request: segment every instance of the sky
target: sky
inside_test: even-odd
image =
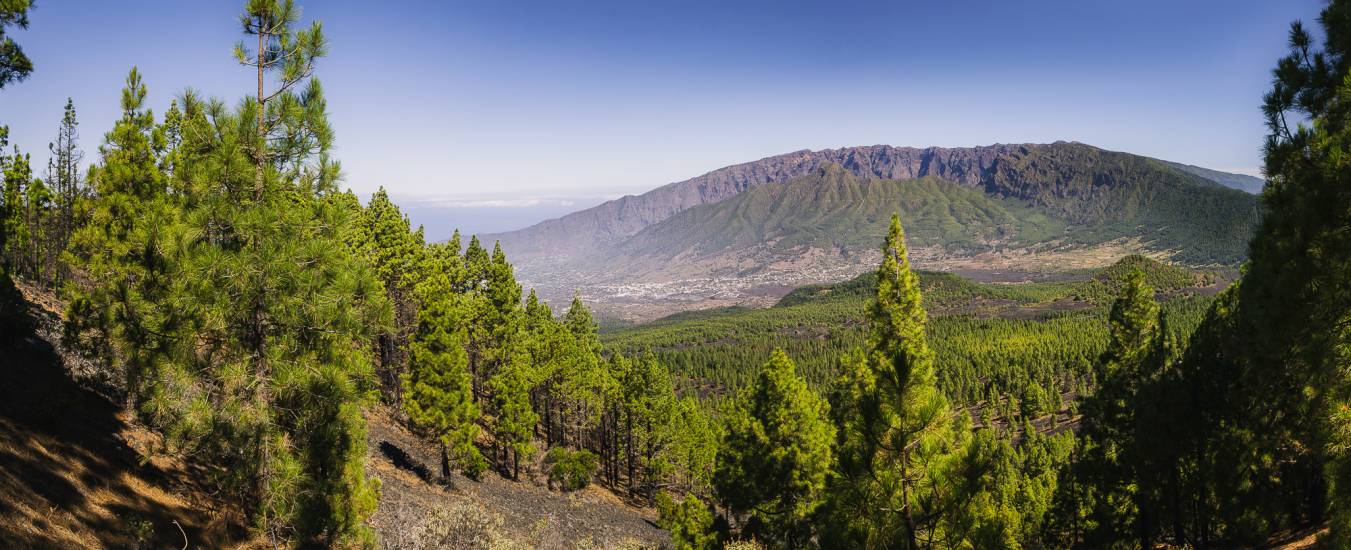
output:
[[[1264,129],[1258,106],[1293,19],[1314,23],[1322,2],[1311,0],[1149,0],[1126,2],[1067,0],[906,2],[849,0],[437,1],[374,2],[302,0],[303,22],[321,19],[331,47],[315,73],[324,84],[347,186],[364,195],[383,185],[436,238],[458,225],[471,232],[511,229],[726,166],[791,151],[877,144],[948,147],[1067,140],[1228,171],[1257,174]],[[43,165],[67,96],[74,100],[89,161],[118,114],[119,89],[131,65],[142,70],[157,114],[188,86],[235,103],[255,86],[252,73],[234,63],[230,49],[242,37],[237,20],[243,1],[138,0],[131,2],[38,0],[29,29],[10,32],[37,66],[33,76],[0,92],[0,123],[11,126],[11,140]]]

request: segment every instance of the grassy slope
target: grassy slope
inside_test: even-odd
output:
[[[1247,241],[1258,218],[1257,197],[1183,171],[1158,160],[1126,153],[1108,151],[1077,143],[1060,143],[1028,149],[995,164],[986,183],[986,191],[997,196],[1023,199],[1076,227],[1072,240],[1083,243],[1097,242],[1122,233],[1140,235],[1156,249],[1177,252],[1172,260],[1189,264],[1236,264],[1245,256]]]

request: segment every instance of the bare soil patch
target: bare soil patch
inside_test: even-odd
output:
[[[655,511],[626,501],[605,488],[593,484],[584,490],[568,494],[550,491],[539,473],[537,464],[522,464],[521,481],[505,479],[489,470],[479,482],[454,473],[447,478],[441,478],[439,450],[405,428],[388,407],[380,406],[368,412],[368,445],[371,450],[367,471],[382,481],[380,507],[371,522],[383,539],[392,540],[396,529],[405,528],[409,517],[419,517],[436,507],[470,503],[502,518],[508,536],[518,543],[533,548],[584,548],[657,547],[669,541],[669,535],[655,525]]]

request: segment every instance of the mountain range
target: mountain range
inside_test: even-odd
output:
[[[515,263],[520,279],[554,301],[577,292],[614,314],[637,319],[694,307],[770,302],[794,286],[845,279],[870,268],[888,218],[894,212],[901,214],[915,263],[923,268],[962,272],[982,280],[1018,280],[1108,265],[1127,254],[1140,253],[1189,265],[1235,266],[1244,258],[1247,240],[1258,218],[1257,179],[1069,142],[1049,144],[1003,144],[966,148],[907,148],[881,145],[789,153],[720,169],[635,196],[628,196],[517,231],[479,236],[489,242],[498,240]]]

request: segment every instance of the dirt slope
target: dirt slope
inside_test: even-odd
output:
[[[271,547],[245,530],[236,509],[212,497],[208,489],[195,482],[205,476],[184,461],[155,452],[161,440],[106,396],[89,388],[107,388],[108,373],[60,346],[60,303],[51,295],[21,284],[21,311],[0,311],[0,317],[18,320],[17,324],[0,323],[0,548],[242,548]],[[385,548],[398,548],[434,509],[466,504],[496,522],[504,539],[526,548],[587,548],[656,547],[669,539],[656,525],[654,511],[624,502],[605,489],[594,487],[569,495],[548,491],[540,477],[524,474],[520,483],[489,473],[478,483],[458,475],[442,481],[436,451],[396,421],[387,406],[370,410],[368,472],[383,481],[379,509],[371,521]]]
[[[591,548],[656,547],[669,540],[668,535],[655,526],[655,512],[649,508],[639,508],[621,500],[608,490],[595,486],[570,494],[549,491],[540,477],[530,475],[523,470],[537,471],[534,465],[524,465],[520,482],[513,482],[490,472],[477,482],[454,473],[447,479],[441,479],[437,450],[406,430],[384,406],[368,413],[368,444],[371,451],[367,471],[382,481],[381,505],[371,522],[383,540],[394,542],[402,529],[407,529],[436,507],[449,507],[467,503],[478,507],[500,520],[506,537],[527,548]]]
[[[52,297],[25,288],[28,312],[3,311],[5,315],[17,315],[24,328],[9,326],[0,338],[0,466],[0,548],[138,548],[229,547],[248,546],[246,534],[201,487],[194,484],[193,470],[179,460],[151,456],[147,451],[159,441],[154,434],[128,422],[128,416],[109,399],[74,382],[67,371],[79,369],[78,360],[67,361],[55,337],[60,331]]]

